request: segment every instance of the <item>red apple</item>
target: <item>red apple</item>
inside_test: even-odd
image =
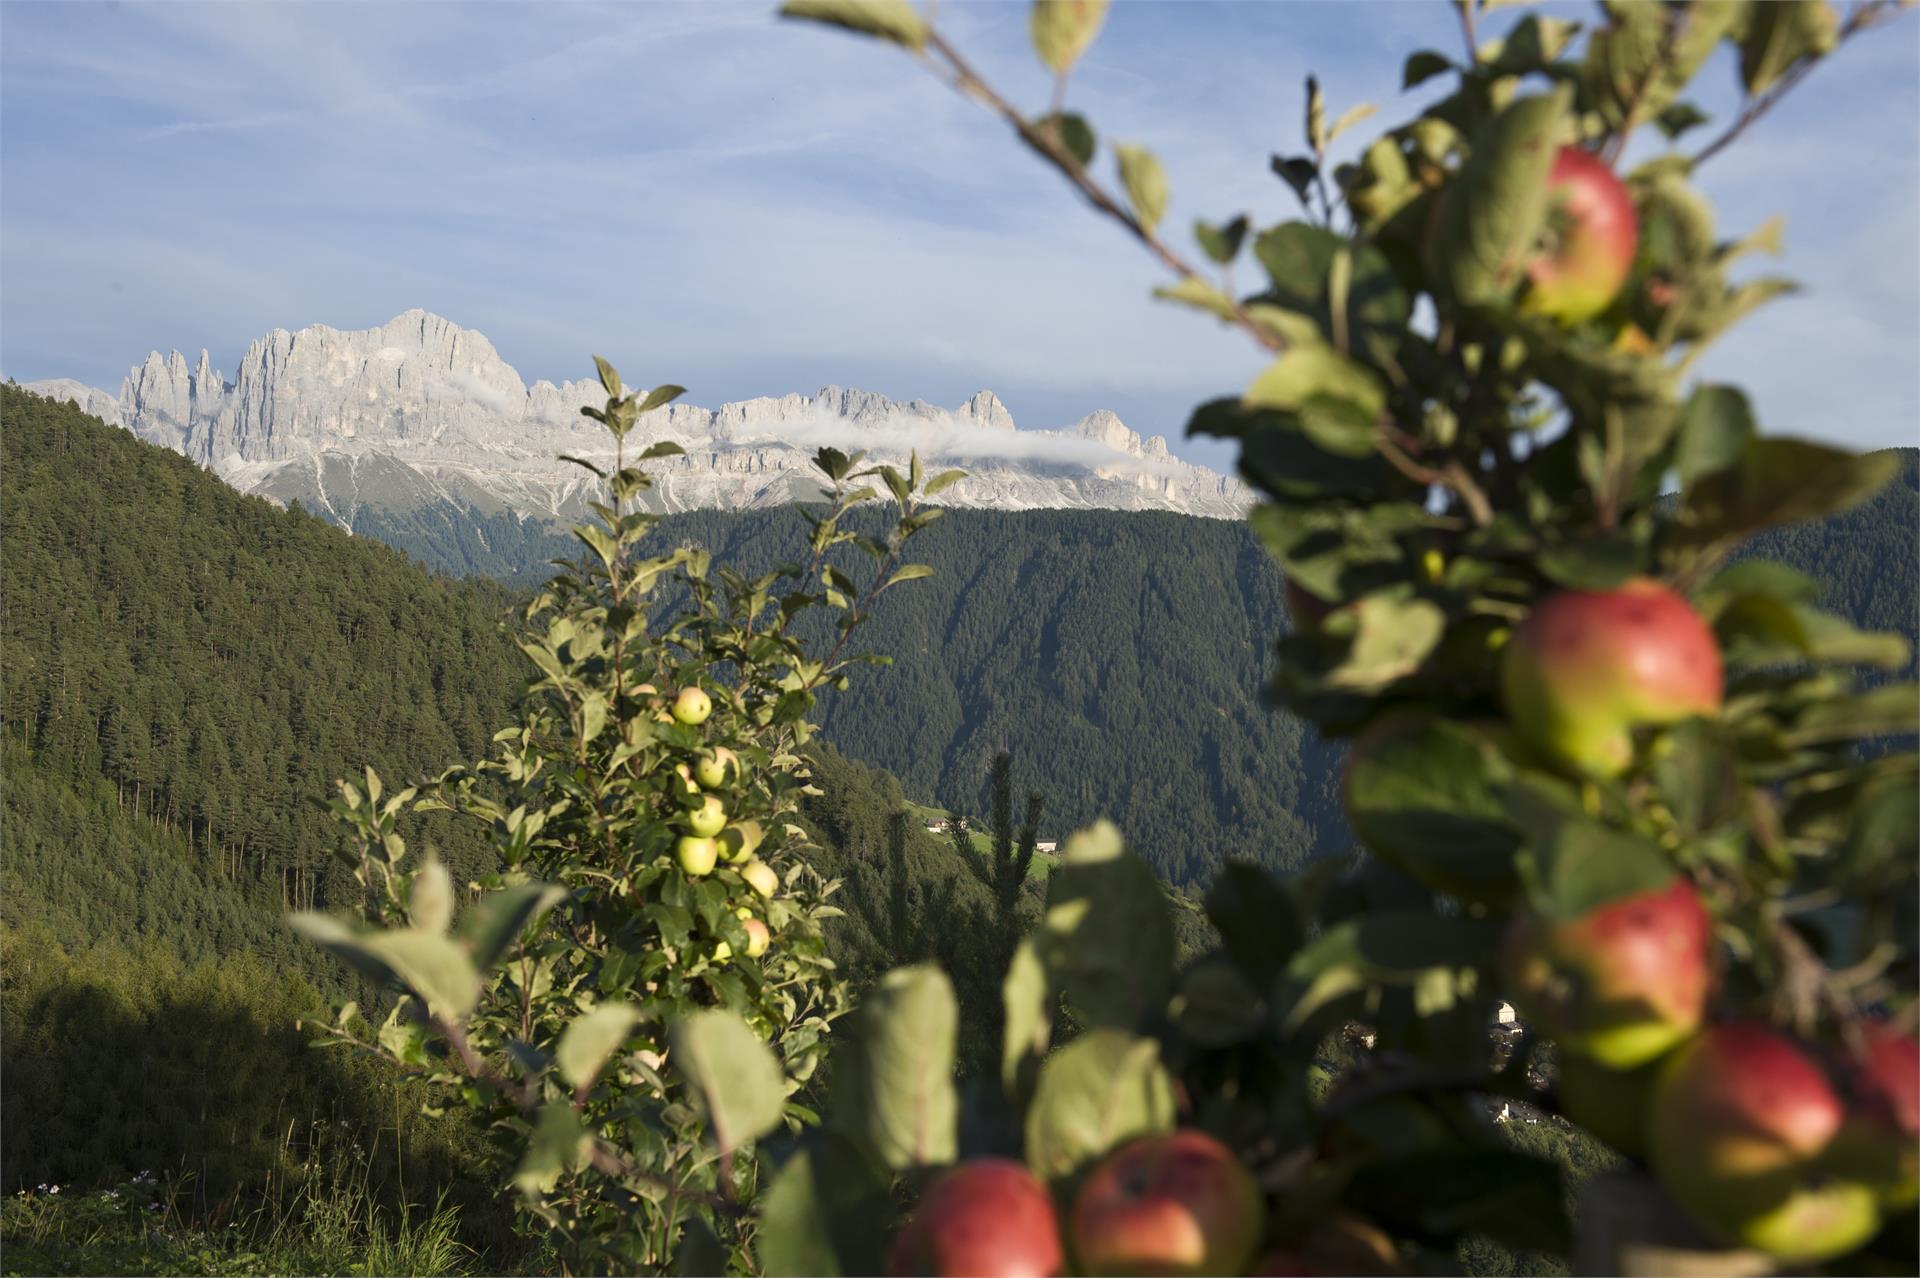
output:
[[[913,1217],[895,1238],[890,1254],[888,1271],[894,1275],[932,1275],[956,1278],[1039,1278],[1060,1273],[1064,1263],[1055,1211],[1047,1190],[1023,1165],[1007,1159],[978,1159],[963,1163],[937,1180],[922,1197]]]
[[[1846,1073],[1850,1100],[1847,1119],[1828,1164],[1837,1171],[1859,1176],[1877,1189],[1883,1206],[1891,1211],[1904,1210],[1920,1199],[1920,1041],[1882,1025],[1867,1028],[1863,1052]]]
[[[1833,1175],[1821,1166],[1846,1118],[1842,1102],[1818,1063],[1789,1038],[1764,1023],[1746,1022],[1711,1027],[1674,1055],[1655,1083],[1648,1132],[1649,1160],[1668,1192],[1699,1224],[1732,1243],[1756,1248],[1790,1262],[1813,1262],[1845,1254],[1868,1240],[1878,1228],[1880,1214],[1873,1189],[1859,1180]]]
[[[1565,591],[1544,599],[1515,629],[1502,657],[1502,684],[1507,710],[1522,738],[1585,776],[1604,779],[1621,775],[1633,760],[1633,727],[1671,723],[1717,711],[1723,698],[1723,670],[1717,642],[1704,620],[1682,597],[1644,577],[1606,591]]]
[[[1508,930],[1504,967],[1511,994],[1520,1010],[1567,1051],[1584,1055],[1611,1070],[1631,1069],[1655,1059],[1692,1034],[1701,1023],[1711,980],[1711,919],[1688,879],[1677,876],[1670,886],[1617,899],[1570,920],[1550,920],[1526,913],[1516,915]]]
[[[1584,149],[1563,146],[1548,177],[1550,206],[1541,250],[1528,266],[1529,287],[1521,300],[1521,309],[1571,325],[1582,323],[1604,312],[1624,287],[1637,247],[1637,216],[1629,191],[1602,162]]]
[[[1074,1252],[1082,1271],[1090,1275],[1148,1274],[1202,1275],[1239,1273],[1252,1258],[1264,1231],[1264,1202],[1251,1176],[1223,1144],[1203,1131],[1187,1129],[1135,1140],[1104,1158],[1083,1183],[1074,1206],[1071,1225]]]
[[[748,944],[746,952],[749,957],[758,957],[765,953],[770,944],[771,937],[767,925],[758,918],[750,918],[743,921],[743,926],[748,936]]]

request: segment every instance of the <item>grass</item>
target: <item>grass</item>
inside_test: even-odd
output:
[[[183,1217],[179,1204],[193,1200],[186,1181],[141,1174],[110,1189],[87,1193],[45,1184],[0,1200],[0,1273],[7,1275],[120,1275],[389,1274],[448,1275],[469,1273],[477,1257],[458,1240],[458,1212],[446,1203],[389,1211],[378,1204],[370,1190],[366,1163],[345,1159],[329,1164],[309,1159],[279,1211],[262,1204],[238,1217],[218,1210],[197,1221]]]

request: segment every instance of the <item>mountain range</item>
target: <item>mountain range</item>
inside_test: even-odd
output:
[[[604,403],[605,392],[595,380],[526,383],[484,335],[422,310],[409,310],[379,328],[346,332],[318,324],[295,332],[279,328],[252,342],[231,381],[213,367],[206,350],[193,365],[179,352],[154,352],[130,371],[116,394],[64,378],[32,383],[28,389],[64,400],[200,463],[241,491],[301,504],[351,530],[364,512],[405,513],[435,508],[476,516],[565,521],[583,514],[595,481],[561,454],[610,464],[614,453],[603,427],[579,415],[581,406]],[[814,393],[755,398],[710,409],[676,403],[646,414],[628,438],[635,450],[665,439],[682,445],[686,454],[648,463],[656,482],[650,501],[657,511],[764,508],[818,495],[810,456],[820,445],[866,450],[873,460],[903,464],[915,449],[928,463],[965,468],[970,476],[942,493],[942,504],[1003,509],[1084,508],[1167,511],[1238,519],[1252,500],[1239,481],[1172,456],[1162,436],[1142,437],[1105,409],[1060,430],[1019,429],[999,397],[984,389],[954,409],[833,386]]]

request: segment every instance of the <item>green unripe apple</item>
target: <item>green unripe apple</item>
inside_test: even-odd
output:
[[[1823,1164],[1845,1120],[1845,1108],[1819,1064],[1789,1038],[1765,1023],[1745,1022],[1710,1027],[1672,1057],[1654,1085],[1648,1125],[1648,1160],[1668,1192],[1700,1225],[1730,1243],[1757,1248],[1790,1263],[1810,1263],[1843,1255],[1867,1241],[1878,1230],[1880,1215],[1874,1190],[1862,1181],[1837,1175]]]
[[[673,765],[669,787],[670,791],[678,801],[687,806],[694,806],[702,792],[688,764],[681,762]]]
[[[1522,1012],[1567,1051],[1582,1054],[1610,1070],[1626,1070],[1649,1063],[1692,1035],[1701,1023],[1712,979],[1712,922],[1691,882],[1678,876],[1668,887],[1613,900],[1573,919],[1553,920],[1522,912],[1510,923],[1502,968],[1512,996]]]
[[[1239,1273],[1253,1258],[1264,1231],[1265,1203],[1251,1175],[1219,1140],[1195,1128],[1139,1138],[1105,1157],[1085,1179],[1075,1200],[1071,1222],[1072,1249],[1081,1272],[1091,1275],[1207,1275]]]
[[[771,898],[779,887],[778,875],[770,865],[757,859],[748,863],[740,872],[745,882],[763,898]]]
[[[712,953],[711,961],[717,965],[727,963],[732,958],[732,950],[729,942],[723,939],[717,942]]]
[[[711,873],[717,863],[719,851],[718,844],[712,837],[688,835],[679,838],[676,844],[676,858],[683,871],[692,877],[701,877]]]
[[[720,788],[739,775],[738,757],[727,747],[717,747],[710,756],[703,757],[695,766],[695,775],[700,785],[708,789]]]
[[[695,835],[710,837],[716,835],[725,827],[727,815],[725,806],[717,796],[705,795],[700,805],[692,810],[687,817],[687,824]]]
[[[766,952],[771,942],[770,932],[766,924],[757,918],[749,918],[742,922],[749,939],[746,953],[750,957],[757,958]]]
[[[682,688],[672,707],[672,717],[680,723],[689,726],[698,726],[709,718],[712,708],[710,699],[704,691],[696,687]]]
[[[1718,644],[1704,620],[1684,599],[1650,579],[1635,579],[1609,591],[1565,591],[1546,598],[1515,629],[1502,654],[1502,685],[1507,711],[1522,739],[1578,774],[1598,779],[1616,778],[1630,766],[1633,756],[1633,727],[1667,724],[1717,712],[1723,698],[1723,670]]]

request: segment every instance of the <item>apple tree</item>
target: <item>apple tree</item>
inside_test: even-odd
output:
[[[1781,247],[1777,225],[1726,237],[1696,177],[1841,46],[1895,15],[1890,3],[1608,0],[1589,23],[1458,0],[1459,52],[1413,51],[1403,73],[1434,100],[1334,164],[1329,148],[1372,118],[1371,107],[1335,112],[1310,78],[1302,146],[1271,161],[1302,216],[1261,226],[1245,213],[1195,224],[1196,257],[1167,228],[1168,169],[1141,145],[1109,144],[1068,103],[1069,75],[1107,18],[1103,0],[1039,0],[1032,41],[1057,85],[1046,111],[1022,111],[907,0],[790,0],[783,12],[898,45],[989,112],[1171,274],[1157,296],[1209,316],[1271,356],[1258,377],[1195,409],[1188,431],[1233,441],[1258,501],[1249,521],[1286,576],[1295,626],[1278,640],[1275,699],[1349,747],[1342,796],[1366,866],[1350,874],[1332,857],[1289,882],[1228,864],[1206,901],[1220,949],[1176,972],[1163,896],[1111,826],[1082,833],[1066,849],[1041,923],[1005,974],[1006,1034],[997,1088],[955,1088],[953,991],[937,968],[900,969],[863,1001],[850,1048],[835,1060],[836,1104],[766,1186],[757,1256],[768,1273],[1396,1273],[1442,1268],[1475,1239],[1562,1257],[1591,1272],[1913,1270],[1920,1085],[1916,1040],[1916,700],[1906,644],[1820,610],[1819,582],[1740,551],[1759,530],[1845,511],[1889,482],[1897,459],[1761,433],[1746,395],[1694,375],[1703,352],[1746,315],[1794,288],[1745,264]],[[1620,1158],[1571,1195],[1557,1157],[1495,1121],[1518,1110],[1547,1145],[1598,1135]],[[1690,92],[1731,65],[1740,103],[1716,133]],[[1526,1034],[1496,1048],[1489,1036],[1501,1001],[1517,1003]],[[1227,268],[1247,256],[1258,284],[1236,291]]]
[[[656,517],[640,507],[648,459],[681,451],[668,442],[635,454],[626,438],[643,416],[681,394],[675,385],[630,392],[605,360],[598,361],[606,403],[581,410],[608,428],[610,466],[578,457],[603,492],[576,533],[585,550],[527,604],[517,640],[533,672],[520,721],[495,735],[496,755],[391,794],[371,769],[329,804],[348,835],[342,853],[366,891],[362,919],[296,914],[294,927],[369,975],[394,996],[380,1010],[345,1004],[322,1042],[371,1053],[431,1082],[436,1104],[466,1111],[487,1131],[519,1204],[550,1237],[570,1272],[712,1272],[748,1261],[762,1136],[814,1122],[807,1095],[848,995],[822,938],[836,887],[812,868],[804,829],[792,822],[807,784],[808,715],[821,688],[844,687],[858,664],[879,661],[852,648],[859,626],[886,592],[932,572],[902,557],[907,541],[941,512],[919,503],[960,476],[872,466],[829,447],[817,453],[823,505],[800,507],[812,525],[805,557],[753,579],[712,564],[697,546],[642,553]],[[409,850],[398,826],[410,811],[481,822],[499,852],[498,872],[458,885],[430,848]],[[884,489],[897,515],[884,537],[857,531],[845,517]],[[837,612],[827,652],[810,651],[794,621],[818,608]],[[829,560],[838,547],[867,556],[871,571],[862,581]]]

